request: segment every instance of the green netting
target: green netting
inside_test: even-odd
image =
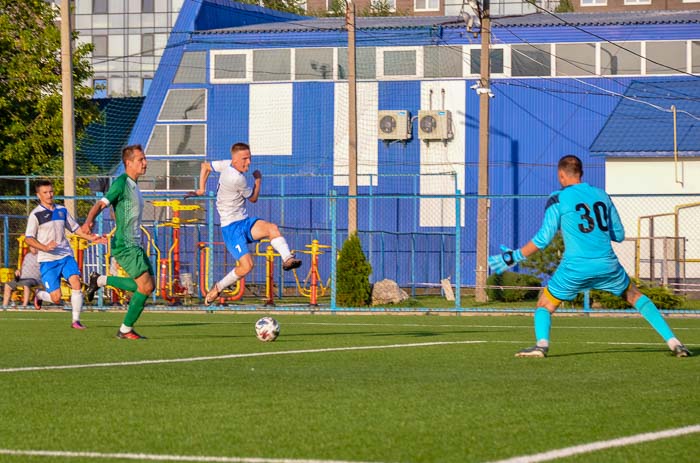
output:
[[[121,149],[127,144],[131,130],[137,118],[145,97],[126,97],[124,98],[109,98],[96,100],[101,109],[101,117],[99,121],[89,125],[78,141],[76,148],[76,167],[79,174],[103,174],[111,172],[121,161]]]

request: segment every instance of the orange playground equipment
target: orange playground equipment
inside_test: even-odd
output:
[[[212,243],[204,242],[197,243],[199,255],[199,277],[200,297],[205,297],[214,284],[214,281],[209,281],[209,270],[212,265],[212,250],[214,245],[223,246],[224,242],[216,242]],[[227,288],[222,291],[218,300],[220,304],[230,301],[238,300],[242,298],[245,290],[245,279],[241,278],[231,290]]]

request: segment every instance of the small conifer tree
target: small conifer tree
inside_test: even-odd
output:
[[[349,307],[353,307],[368,306],[371,296],[371,286],[369,281],[369,277],[372,272],[372,268],[363,251],[358,236],[354,233],[346,240],[341,249],[338,261],[337,272],[337,303],[342,306]]]

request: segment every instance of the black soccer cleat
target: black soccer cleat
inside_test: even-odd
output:
[[[285,260],[283,264],[283,270],[288,271],[298,268],[303,264],[300,260],[296,259],[294,255],[293,254]]]
[[[86,298],[88,302],[93,302],[95,294],[99,288],[97,280],[100,275],[96,272],[92,272],[89,277],[89,282],[86,291]]]
[[[515,357],[526,357],[539,358],[543,358],[547,357],[548,351],[548,347],[533,346],[533,347],[526,348],[521,350],[515,354]]]
[[[679,358],[686,357],[690,357],[694,354],[682,344],[678,344],[673,350],[673,354],[674,356]]]
[[[126,333],[122,333],[121,330],[118,331],[116,337],[120,339],[125,339],[136,340],[147,339],[147,337],[143,336],[142,336],[137,333],[132,329],[132,330]]]

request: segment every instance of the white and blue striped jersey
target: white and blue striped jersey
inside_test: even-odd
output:
[[[38,251],[38,262],[50,262],[59,260],[67,256],[74,256],[73,251],[68,240],[65,235],[66,229],[73,233],[79,228],[79,224],[75,220],[68,212],[65,207],[55,204],[53,211],[40,204],[31,212],[28,218],[25,236],[33,238],[42,244],[46,244],[52,241],[57,242],[57,247],[51,251],[47,252],[43,251]]]

